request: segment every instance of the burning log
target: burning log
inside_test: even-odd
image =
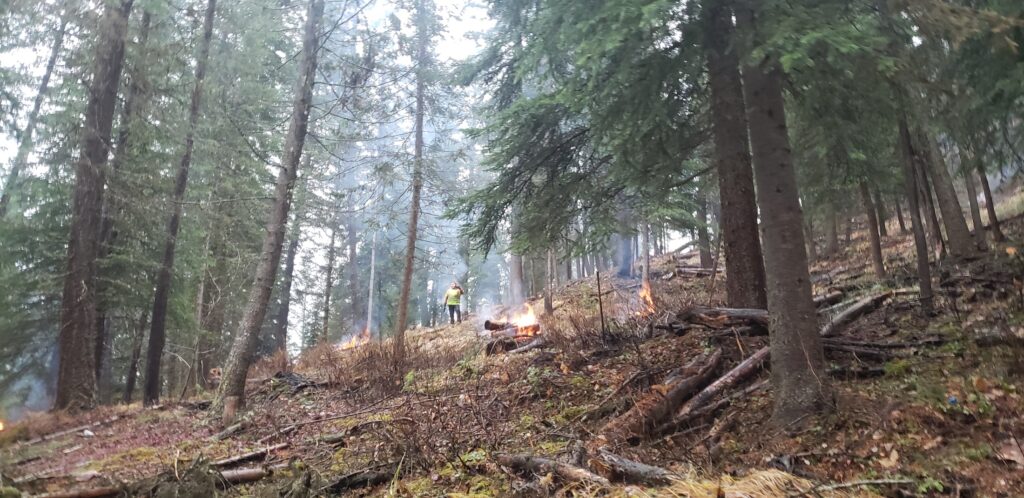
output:
[[[536,335],[540,333],[540,324],[536,323],[520,326],[513,323],[487,320],[484,323],[485,330],[491,331],[492,338],[509,337],[524,337]]]

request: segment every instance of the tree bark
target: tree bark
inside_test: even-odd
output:
[[[872,193],[876,209],[879,228],[878,232],[881,238],[888,237],[887,221],[889,218],[889,214],[884,204],[884,200],[879,191],[876,188]]]
[[[133,340],[131,354],[126,375],[126,382],[122,400],[126,404],[130,404],[134,393],[137,379],[138,366],[141,356],[141,351],[143,342],[148,324],[148,317],[149,310],[147,309],[140,314],[139,322],[136,328]]]
[[[106,4],[98,27],[99,35],[97,40],[80,147],[80,156],[75,167],[75,180],[71,213],[71,228],[68,247],[68,268],[64,281],[58,345],[60,359],[54,408],[74,410],[90,408],[95,405],[97,385],[94,349],[96,337],[96,265],[99,253],[98,235],[101,225],[105,166],[107,162],[117,96],[124,56],[125,37],[133,0]]]
[[[416,4],[416,27],[417,55],[415,63],[416,86],[414,128],[414,157],[412,179],[412,194],[409,223],[407,231],[406,252],[402,283],[399,300],[394,340],[394,365],[397,372],[404,368],[405,352],[405,330],[407,326],[409,300],[414,268],[420,206],[420,199],[423,183],[423,157],[424,141],[423,126],[425,110],[426,72],[429,39],[425,0],[418,0]]]
[[[287,352],[288,324],[291,300],[291,291],[296,258],[301,235],[301,219],[297,215],[293,222],[292,231],[286,252],[284,272],[282,276],[280,292],[280,302],[275,319],[273,338],[275,351],[282,351]]]
[[[960,171],[963,176],[966,189],[973,228],[972,233],[979,249],[983,250],[987,250],[987,244],[983,222],[981,217],[980,208],[977,198],[977,192],[970,166],[971,162],[969,155],[963,148],[959,148],[959,154],[961,166]]]
[[[705,5],[707,60],[711,98],[711,112],[714,143],[714,161],[718,174],[721,215],[719,231],[726,261],[726,292],[729,305],[735,307],[765,308],[767,303],[765,271],[758,229],[758,218],[746,117],[744,113],[744,93],[739,68],[739,58],[734,46],[732,13],[726,0],[714,0]]]
[[[877,211],[871,196],[869,187],[866,181],[861,180],[859,184],[859,189],[868,223],[868,229],[872,264],[875,275],[878,279],[884,279],[886,275],[881,249],[880,235],[879,230],[879,222],[876,216]]]
[[[642,226],[642,249],[643,255],[642,284],[646,289],[650,289],[650,267],[651,263],[650,248],[650,225],[645,222]]]
[[[322,312],[322,325],[320,339],[321,343],[329,340],[329,326],[331,306],[331,294],[333,290],[333,271],[335,264],[336,253],[335,246],[337,234],[336,228],[331,227],[331,237],[328,249],[327,263],[324,290],[324,298]]]
[[[834,201],[829,201],[829,208],[827,213],[828,223],[826,253],[826,257],[831,258],[835,256],[839,250],[838,223],[838,214]]]
[[[762,223],[769,317],[772,380],[775,393],[773,420],[777,426],[792,429],[793,425],[811,415],[828,412],[833,409],[833,395],[828,379],[822,344],[816,325],[817,316],[812,294],[803,234],[802,213],[786,124],[781,69],[776,59],[765,58],[756,65],[751,64],[744,67],[743,80],[755,177]],[[745,31],[756,41],[759,37],[755,11],[741,7],[736,13],[738,29]]]
[[[372,236],[371,249],[370,266],[366,318],[366,325],[365,329],[367,336],[371,335],[372,329],[374,324],[373,320],[374,302],[375,276],[376,244],[376,232]],[[382,339],[382,333],[378,332],[380,338]]]
[[[556,266],[554,252],[552,249],[548,249],[547,254],[547,271],[545,272],[546,278],[544,301],[544,310],[545,314],[550,315],[554,313],[553,300],[554,289],[557,280],[556,275]]]
[[[932,299],[931,280],[929,262],[929,252],[921,218],[918,200],[918,189],[913,147],[905,116],[900,116],[899,121],[899,144],[904,165],[904,184],[912,226],[915,244],[920,294],[920,299],[922,310],[925,314],[930,314],[932,310]]]
[[[172,199],[171,214],[168,221],[162,263],[156,278],[150,335],[147,353],[146,372],[143,391],[143,403],[148,406],[159,402],[160,382],[160,364],[166,339],[166,322],[177,240],[183,208],[183,204],[194,147],[195,132],[199,117],[203,89],[216,8],[216,0],[208,0],[204,20],[202,36],[196,61],[195,80],[191,96],[184,151],[179,164]]]
[[[358,318],[363,310],[363,306],[361,302],[362,294],[359,283],[359,273],[357,245],[358,245],[358,233],[354,219],[355,215],[351,213],[346,224],[347,261],[346,268],[348,275],[349,292],[351,301],[351,314],[354,325],[358,322]],[[354,206],[350,203],[349,210],[354,213]]]
[[[932,197],[930,183],[925,165],[923,163],[923,158],[915,148],[916,166],[918,181],[919,196],[923,200],[922,207],[926,224],[937,259],[943,259],[946,255],[946,247],[937,213]]]
[[[934,135],[926,130],[922,129],[924,145],[927,151],[927,161],[938,207],[942,214],[942,219],[946,232],[947,248],[952,257],[959,259],[976,255],[979,249],[971,235],[964,218],[962,209],[955,191],[952,179]]]
[[[897,196],[894,200],[894,204],[896,212],[898,222],[901,234],[905,234],[910,233],[906,226],[901,206],[901,201]]]
[[[299,76],[296,83],[292,114],[282,157],[281,169],[277,177],[274,200],[269,213],[261,252],[247,306],[227,360],[220,386],[212,408],[213,413],[222,412],[226,398],[231,397],[243,403],[246,376],[256,348],[259,334],[266,312],[280,259],[292,195],[308,126],[309,113],[312,106],[312,93],[317,64],[317,52],[319,45],[319,30],[324,8],[323,0],[310,0],[305,26]]]
[[[143,52],[147,43],[151,22],[151,16],[148,10],[143,10],[138,41],[139,61],[129,73],[130,82],[127,95],[122,108],[119,128],[110,163],[110,175],[115,178],[130,153],[131,145],[131,128],[136,125],[140,105],[146,94],[146,86],[143,82],[141,63],[145,56]],[[96,338],[97,378],[101,404],[110,403],[112,396],[112,369],[113,339],[110,335],[112,325],[108,312],[108,297],[101,292],[97,295],[96,314]],[[115,194],[111,196],[104,196],[101,212],[98,261],[105,261],[115,249],[114,212],[120,217],[125,213],[125,203]],[[103,272],[102,265],[98,265],[97,272]],[[97,276],[102,281],[103,275]]]
[[[990,227],[994,241],[998,243],[1007,240],[1001,229],[1000,223],[996,215],[994,199],[991,190],[984,164],[977,153],[975,155],[975,167],[979,175],[980,182],[985,199],[986,209]]]
[[[696,226],[699,254],[701,268],[710,268],[713,264],[711,250],[711,244],[708,229],[708,221],[707,198],[705,193],[699,191],[697,195],[697,228]]]
[[[809,260],[809,263],[813,263],[818,260],[818,255],[813,223],[811,216],[804,216],[804,232],[807,252]]]
[[[509,258],[510,290],[510,306],[519,306],[525,302],[525,288],[523,262],[523,256],[512,253]]]
[[[6,215],[11,195],[16,188],[20,173],[27,165],[29,155],[33,148],[33,137],[41,107],[48,91],[49,82],[62,48],[67,26],[70,16],[70,7],[67,12],[62,14],[59,27],[55,33],[48,60],[34,100],[25,125],[21,132],[21,136],[15,158],[0,195],[0,220],[3,220]]]

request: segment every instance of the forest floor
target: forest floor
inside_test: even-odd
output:
[[[893,226],[884,246],[890,278],[878,283],[867,264],[866,232],[857,232],[841,254],[814,264],[815,296],[842,290],[838,304],[821,308],[822,324],[863,296],[889,293],[880,306],[839,329],[827,354],[838,405],[833,415],[807,423],[795,433],[779,431],[770,424],[772,393],[765,367],[709,401],[717,406],[666,434],[645,430],[619,440],[608,422],[637,416],[634,402],[659,398],[690,368],[720,351],[719,376],[768,343],[758,330],[700,314],[698,322],[688,319],[694,306],[723,306],[723,277],[697,276],[679,268],[695,264],[691,256],[664,255],[652,263],[654,311],[638,296],[639,280],[603,280],[600,304],[594,277],[566,283],[554,297],[554,314],[540,317],[546,346],[526,352],[487,355],[481,317],[471,317],[463,324],[410,332],[409,373],[399,378],[387,369],[389,344],[340,351],[327,345],[306,353],[283,375],[269,362],[254,367],[249,386],[249,405],[238,430],[218,437],[220,421],[208,419],[202,398],[146,410],[136,405],[104,408],[74,417],[62,414],[37,415],[4,431],[0,448],[2,483],[28,493],[72,492],[61,496],[103,496],[100,491],[159,496],[210,496],[216,487],[229,496],[313,496],[324,494],[411,496],[856,496],[1024,496],[1024,297],[1020,285],[1024,259],[1014,243],[1002,244],[971,264],[937,268],[937,315],[921,317],[913,293],[891,292],[912,284],[911,241]],[[597,441],[614,440],[602,448],[628,460],[658,467],[633,474],[600,457]],[[1003,227],[1013,241],[1024,240],[1024,219],[1017,217]],[[222,460],[263,449],[267,452],[237,461]],[[604,308],[606,326],[603,332],[598,308]],[[658,421],[672,421],[676,406]],[[261,477],[250,484],[226,485]],[[552,460],[526,460],[524,454]]]

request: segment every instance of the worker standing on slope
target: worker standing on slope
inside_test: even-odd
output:
[[[450,288],[446,292],[444,296],[444,302],[447,306],[450,319],[450,324],[455,324],[456,322],[461,323],[461,312],[460,307],[461,301],[461,297],[464,293],[463,289],[457,284],[459,283],[453,281]]]

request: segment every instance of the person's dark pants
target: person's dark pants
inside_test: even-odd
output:
[[[461,313],[459,305],[452,305],[447,305],[450,319],[450,324],[455,324],[456,322],[461,323]]]

